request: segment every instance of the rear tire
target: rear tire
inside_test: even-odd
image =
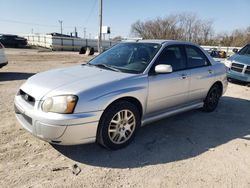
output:
[[[89,56],[94,55],[95,50],[94,52],[94,48],[90,47],[87,47],[86,50],[85,55]]]
[[[86,48],[84,47],[82,47],[79,52],[79,54],[85,54],[86,52]]]
[[[221,90],[218,84],[216,84],[212,86],[209,91],[204,101],[204,103],[203,110],[207,112],[213,112],[216,108],[218,106],[219,100],[221,96]]]
[[[128,145],[134,138],[138,129],[140,126],[141,121],[139,112],[136,106],[133,104],[129,102],[125,101],[120,101],[116,103],[115,103],[109,107],[105,110],[99,123],[97,135],[97,142],[103,146],[109,149],[114,150],[120,149]]]

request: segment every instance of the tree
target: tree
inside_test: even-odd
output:
[[[185,40],[205,44],[208,42],[213,35],[213,22],[199,19],[198,16],[192,13],[184,13],[178,14],[170,15],[164,18],[158,18],[150,20],[143,22],[139,20],[132,24],[131,29],[131,33],[138,37],[141,37],[145,39],[166,39]]]
[[[234,30],[230,33],[220,33],[217,38],[220,40],[220,44],[223,46],[233,46],[240,47],[245,45],[249,43],[250,43],[250,27],[248,27],[248,28],[240,30],[241,29],[236,29]]]
[[[203,45],[212,45],[233,46],[237,46],[241,47],[250,42],[250,26],[245,29],[235,29],[230,33],[226,32],[220,33],[216,35],[213,28],[213,20],[203,20],[199,18],[196,14],[192,13],[182,13],[180,14],[176,14],[167,16],[164,18],[159,18],[161,17],[155,19],[149,20],[143,22],[139,20],[132,24],[131,29],[131,33],[136,36],[146,39],[165,39],[182,40],[189,41]]]

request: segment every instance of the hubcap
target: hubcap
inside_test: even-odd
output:
[[[135,129],[136,124],[136,120],[134,114],[129,110],[122,110],[120,111],[114,115],[110,122],[108,129],[108,134],[111,141],[116,144],[121,144],[127,141],[132,135]]]

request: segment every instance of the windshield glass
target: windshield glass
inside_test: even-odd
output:
[[[136,73],[134,74],[142,73],[156,54],[160,48],[161,46],[160,44],[150,43],[120,43],[103,53],[98,56],[89,62],[90,65],[93,65],[105,68],[109,67],[114,69],[111,70],[118,70],[122,72],[131,73]]]
[[[246,55],[250,56],[250,45],[245,46],[243,49],[240,50],[238,54],[242,55]]]

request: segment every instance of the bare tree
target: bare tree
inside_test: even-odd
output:
[[[234,30],[230,33],[222,33],[218,34],[217,38],[221,39],[220,40],[220,44],[222,45],[229,46],[243,46],[249,43],[250,43],[250,27],[247,28],[242,30],[238,29]]]
[[[202,42],[207,42],[213,31],[212,25],[212,21],[204,21],[198,18],[195,14],[191,13],[184,13],[180,14],[170,15],[164,18],[158,18],[150,20],[144,22],[138,21],[131,25],[131,33],[137,36],[147,39],[149,38],[154,39],[174,39],[192,41],[197,43]]]
[[[167,16],[164,18],[158,18],[150,20],[143,22],[139,20],[133,24],[132,23],[131,29],[131,33],[136,36],[141,37],[145,39],[171,39],[184,40],[193,42],[204,45],[212,45],[235,46],[242,46],[246,44],[246,43],[250,43],[250,25],[247,29],[241,30],[237,29],[229,33],[224,32],[216,35],[213,28],[213,20],[203,20],[199,18],[196,14],[192,13],[182,13],[180,14],[174,14]]]
[[[213,22],[211,20],[209,21],[204,21],[201,25],[201,39],[202,37],[201,41],[202,39],[201,43],[203,44],[207,44],[210,39],[212,39],[212,38],[214,34],[213,26]]]
[[[176,39],[178,38],[178,34],[177,31],[178,31],[177,27],[178,21],[176,16],[170,16],[168,17],[163,19],[161,18],[157,18],[153,20],[149,20],[144,22],[139,21],[139,20],[133,24],[132,24],[131,28],[131,32],[135,35],[146,39],[148,38],[155,39],[166,39],[164,38],[172,39]]]

